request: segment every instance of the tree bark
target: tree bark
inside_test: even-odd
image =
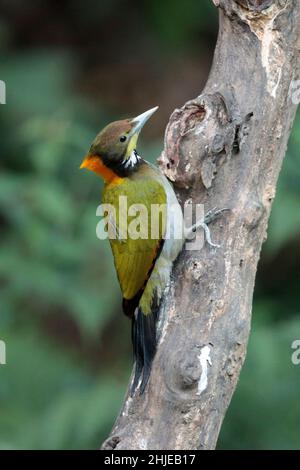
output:
[[[173,112],[166,130],[164,150],[160,158],[160,167],[175,186],[179,200],[183,203],[189,199],[196,203],[204,203],[207,209],[227,207],[231,209],[211,225],[212,239],[222,245],[217,251],[207,245],[200,251],[183,250],[174,267],[172,282],[161,309],[161,337],[147,390],[144,395],[127,396],[123,407],[110,435],[101,449],[211,449],[215,447],[222,422],[236,385],[245,356],[250,327],[252,300],[256,271],[262,244],[266,237],[267,224],[279,174],[296,110],[296,102],[292,90],[299,77],[300,21],[300,0],[213,0],[220,12],[219,33],[211,73],[203,93]]]

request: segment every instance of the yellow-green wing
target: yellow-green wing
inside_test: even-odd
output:
[[[165,232],[166,220],[166,212],[161,212],[161,216],[158,223],[154,224],[154,218],[151,219],[151,205],[162,205],[166,208],[167,197],[162,183],[158,180],[147,177],[143,177],[138,179],[132,179],[124,178],[124,181],[116,185],[109,185],[105,187],[103,197],[103,202],[110,204],[115,208],[115,220],[111,222],[116,227],[116,239],[110,239],[116,270],[124,299],[131,299],[137,295],[145,286],[148,276],[152,269],[162,241]],[[126,209],[124,203],[124,198],[121,203],[120,195],[127,198],[127,210],[133,210],[132,205],[141,204],[145,207],[135,206],[137,212],[133,215],[127,216],[128,227],[127,238],[124,226],[124,221],[126,217]],[[133,239],[130,235],[130,229],[134,229],[148,238],[141,238]],[[153,232],[151,237],[151,227]],[[145,217],[141,216],[145,213]]]

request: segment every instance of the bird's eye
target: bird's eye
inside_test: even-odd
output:
[[[122,143],[126,141],[127,139],[128,138],[124,135],[120,137],[120,142],[122,142]]]

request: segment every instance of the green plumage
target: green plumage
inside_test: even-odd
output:
[[[124,178],[120,184],[109,184],[105,186],[103,196],[103,203],[111,204],[115,208],[116,214],[116,220],[112,221],[115,226],[118,238],[114,239],[110,239],[115,265],[123,296],[127,300],[131,299],[145,287],[147,281],[157,255],[161,241],[164,235],[166,215],[162,216],[157,227],[153,227],[153,220],[151,220],[151,204],[165,205],[167,200],[165,190],[161,182],[156,177],[155,171],[149,165],[145,164],[143,168],[129,178]],[[126,239],[121,238],[126,235],[124,227],[120,221],[120,210],[122,210],[119,197],[124,195],[127,199],[127,210],[133,205],[142,204],[145,208],[148,214],[146,218],[139,217],[141,224],[138,224],[137,230],[148,238],[133,239],[127,234]],[[130,224],[136,220],[139,215],[139,210],[135,216],[127,216],[127,225],[130,229]],[[151,232],[155,228],[156,238],[151,238]],[[144,313],[149,313],[151,309],[150,304]],[[126,214],[121,214],[122,218]],[[141,216],[145,209],[140,214]]]

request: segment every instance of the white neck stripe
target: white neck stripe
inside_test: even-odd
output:
[[[123,164],[125,168],[133,168],[139,161],[141,157],[137,154],[136,150],[133,150],[130,155],[128,159],[124,160],[123,159],[122,166]]]

